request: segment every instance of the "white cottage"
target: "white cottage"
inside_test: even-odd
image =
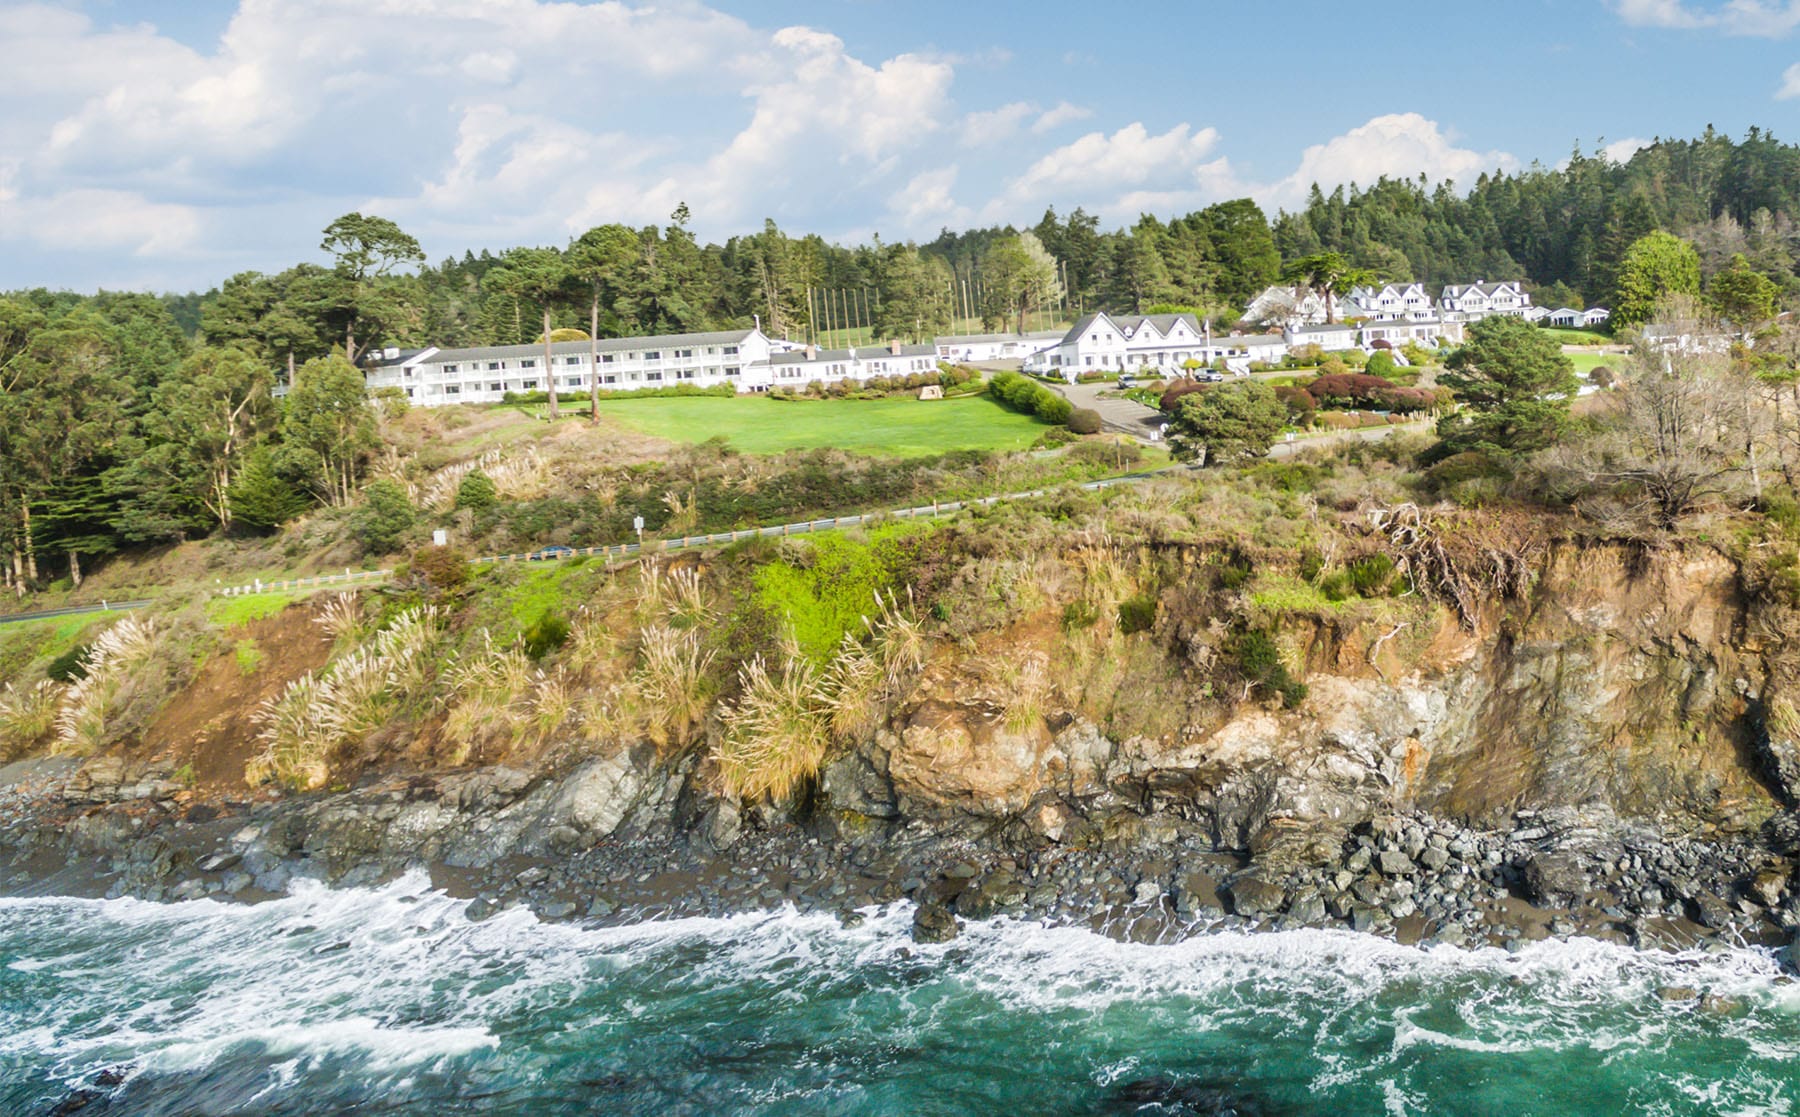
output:
[[[1064,335],[1059,342],[1027,358],[1023,367],[1030,372],[1061,375],[1072,382],[1083,372],[1116,369],[1131,371],[1157,369],[1174,373],[1190,360],[1207,363],[1217,354],[1193,314],[1169,314],[1145,316],[1096,313],[1082,317]]]
[[[1318,345],[1323,352],[1343,351],[1358,348],[1358,331],[1356,327],[1344,324],[1319,324],[1294,327],[1287,330],[1284,337],[1288,347],[1292,349],[1308,345]]]
[[[1443,288],[1438,302],[1439,310],[1446,316],[1454,315],[1466,320],[1478,320],[1491,314],[1502,314],[1523,317],[1526,309],[1531,305],[1530,296],[1524,292],[1520,281],[1491,283],[1483,282],[1463,285],[1448,285]]]
[[[1324,298],[1310,288],[1291,286],[1273,286],[1266,288],[1249,303],[1241,319],[1248,324],[1286,328],[1327,322],[1329,308]]]
[[[1383,321],[1409,317],[1432,317],[1434,303],[1424,286],[1418,283],[1391,283],[1379,287],[1369,286],[1355,286],[1348,297],[1345,316]]]

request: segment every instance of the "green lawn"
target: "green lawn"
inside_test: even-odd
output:
[[[769,453],[829,446],[878,457],[918,457],[959,449],[1019,450],[1027,448],[1047,429],[1045,424],[982,396],[923,402],[909,397],[874,400],[778,400],[748,395],[740,398],[682,397],[604,400],[600,411],[633,430],[673,441],[695,443],[721,435],[743,453]]]
[[[1595,367],[1606,365],[1614,369],[1616,374],[1622,364],[1629,359],[1627,355],[1615,353],[1567,353],[1577,375],[1585,378]]]
[[[1602,345],[1612,343],[1613,339],[1607,335],[1595,330],[1545,326],[1539,326],[1543,331],[1556,339],[1559,344],[1572,345]]]

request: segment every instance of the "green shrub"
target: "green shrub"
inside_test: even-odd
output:
[[[1073,406],[1066,399],[1029,378],[1014,372],[999,372],[989,381],[989,391],[1013,410],[1035,415],[1046,422],[1060,425],[1067,423],[1073,411]]]
[[[1067,423],[1068,429],[1077,434],[1090,435],[1099,433],[1102,428],[1102,418],[1098,411],[1086,408],[1072,410]]]
[[[528,626],[522,634],[525,650],[534,659],[540,659],[563,646],[570,634],[570,625],[567,619],[555,612],[546,611]]]
[[[1764,493],[1759,507],[1767,521],[1782,535],[1791,540],[1800,540],[1800,501],[1796,501],[1792,494],[1784,490],[1771,490]]]
[[[234,659],[240,674],[247,677],[255,674],[264,661],[264,655],[254,639],[245,638],[237,641],[234,646]]]
[[[876,606],[876,594],[898,588],[909,574],[917,549],[933,530],[930,525],[910,522],[873,529],[863,538],[837,533],[813,537],[788,558],[761,567],[754,575],[755,604],[776,629],[789,628],[802,655],[819,667],[828,664],[848,632],[860,632]]]
[[[1279,696],[1285,708],[1294,708],[1306,697],[1308,690],[1305,684],[1295,679],[1282,661],[1277,645],[1268,633],[1256,628],[1238,634],[1228,645],[1227,652],[1243,679],[1259,689]]]
[[[417,514],[404,489],[396,482],[383,478],[371,483],[364,491],[364,502],[351,514],[350,525],[353,533],[359,537],[369,553],[384,554],[395,550],[402,539],[414,526]]]
[[[1386,554],[1376,553],[1361,557],[1350,563],[1346,571],[1350,586],[1358,595],[1366,598],[1379,596],[1388,591],[1396,568],[1391,560]]]
[[[1148,592],[1141,592],[1121,602],[1118,609],[1118,621],[1120,632],[1124,635],[1130,635],[1151,629],[1155,621],[1158,604],[1156,596]]]
[[[459,510],[465,509],[479,511],[491,508],[499,502],[499,494],[494,483],[483,471],[475,470],[466,475],[459,484],[455,500],[455,508]]]
[[[48,678],[62,683],[73,683],[88,676],[87,661],[92,645],[84,643],[71,648],[53,659],[46,668],[45,673]]]
[[[1084,599],[1071,602],[1065,606],[1062,616],[1062,626],[1065,632],[1071,632],[1092,627],[1099,620],[1099,609],[1091,602]]]
[[[1228,590],[1236,590],[1248,584],[1254,576],[1254,566],[1248,557],[1240,553],[1234,551],[1225,556],[1219,569],[1218,580],[1220,588]]]
[[[410,562],[411,570],[434,588],[440,590],[453,590],[467,583],[470,576],[469,557],[456,546],[433,546],[421,548],[412,555]]]

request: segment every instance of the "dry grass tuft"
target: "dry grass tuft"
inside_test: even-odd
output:
[[[111,626],[95,640],[84,660],[86,675],[66,689],[56,720],[55,752],[62,754],[87,755],[105,743],[109,719],[117,711],[122,693],[134,670],[153,658],[161,648],[160,634],[153,622],[133,615]]]
[[[702,647],[699,629],[680,630],[661,623],[649,625],[640,633],[638,663],[630,681],[646,719],[645,731],[658,745],[684,744],[704,719],[713,692],[708,672],[716,656]]]
[[[1032,652],[1022,658],[1012,655],[993,656],[988,659],[987,670],[1003,692],[1004,724],[1009,733],[1022,733],[1042,723],[1051,694],[1050,675],[1045,657],[1040,653]]]
[[[353,641],[361,636],[364,621],[360,600],[356,594],[347,591],[325,595],[320,599],[316,607],[313,622],[321,628],[332,642]]]
[[[0,762],[9,761],[43,739],[55,726],[64,688],[52,680],[44,679],[30,687],[20,688],[10,683],[0,690]]]
[[[791,645],[783,651],[780,670],[772,673],[760,654],[740,670],[741,696],[735,704],[721,711],[723,731],[714,753],[726,791],[741,799],[786,798],[818,771],[832,740],[829,707],[815,667]]]
[[[876,597],[877,618],[864,620],[866,640],[847,633],[828,666],[821,672],[796,648],[791,632],[784,641],[777,672],[760,655],[740,669],[740,699],[719,713],[723,731],[714,752],[725,791],[742,799],[784,798],[816,774],[831,744],[855,741],[877,730],[892,701],[901,694],[928,657],[929,641],[920,622],[900,607],[896,596]]]
[[[427,606],[405,611],[370,643],[341,657],[317,676],[309,672],[260,705],[256,717],[264,750],[246,766],[246,779],[253,787],[271,779],[304,789],[322,787],[329,777],[331,760],[338,750],[358,742],[385,722],[395,705],[421,688],[429,671],[430,653],[439,633],[439,617],[434,607]]]
[[[444,735],[453,744],[448,758],[451,764],[464,764],[477,748],[496,745],[514,748],[526,743],[540,744],[556,735],[577,711],[566,671],[560,667],[547,671],[534,667],[529,656],[518,646],[496,647],[488,630],[481,630],[482,650],[454,664],[447,673],[447,690],[457,696],[445,722]]]

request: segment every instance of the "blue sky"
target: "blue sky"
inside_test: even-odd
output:
[[[1508,4],[1150,3],[1111,6],[1002,0],[709,0],[554,2],[547,0],[0,0],[0,43],[10,70],[0,98],[0,287],[204,289],[235,272],[319,259],[318,230],[342,211],[381,212],[418,236],[433,260],[471,248],[562,243],[597,222],[658,223],[685,200],[701,236],[717,240],[773,217],[786,228],[844,240],[929,238],[942,226],[1035,221],[1047,205],[1096,211],[1108,227],[1249,194],[1272,211],[1298,204],[1310,183],[1370,182],[1381,173],[1472,181],[1481,171],[1563,161],[1574,144],[1623,156],[1653,136],[1694,137],[1709,123],[1735,136],[1754,124],[1793,140],[1800,122],[1800,0],[1515,0]]]

